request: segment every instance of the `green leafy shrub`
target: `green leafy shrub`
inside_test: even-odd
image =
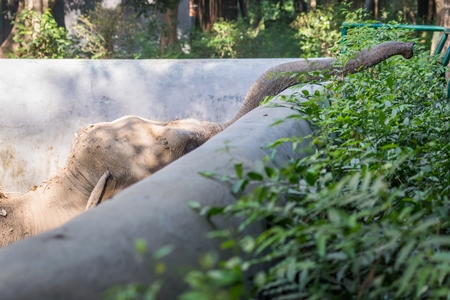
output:
[[[332,6],[328,6],[325,8],[319,8],[314,11],[311,11],[307,13],[301,13],[291,25],[295,29],[297,30],[297,36],[300,41],[300,47],[303,52],[301,57],[329,57],[333,53],[329,50],[336,43],[340,43],[340,26],[342,23],[343,19],[339,17],[340,14]]]
[[[383,299],[444,298],[449,294],[450,272],[449,200],[450,178],[450,102],[445,96],[445,82],[438,76],[436,59],[430,59],[428,54],[419,51],[411,60],[392,58],[367,71],[348,76],[341,81],[333,81],[324,92],[308,95],[309,101],[297,104],[303,115],[295,118],[309,121],[316,129],[310,137],[293,137],[274,142],[272,146],[287,142],[297,145],[305,138],[311,138],[315,153],[305,158],[292,161],[286,168],[274,169],[260,162],[255,169],[246,173],[239,167],[235,180],[231,180],[236,192],[251,183],[259,185],[251,193],[240,198],[237,203],[218,210],[246,219],[239,230],[256,221],[267,221],[270,227],[259,236],[246,236],[238,240],[226,239],[222,245],[237,245],[245,253],[252,255],[251,259],[242,261],[239,272],[243,272],[251,265],[272,261],[271,269],[254,277],[255,293],[260,299]],[[362,28],[352,32],[345,45],[345,54],[339,58],[342,63],[354,52],[381,41],[410,39],[405,31],[378,31]],[[216,271],[230,272],[224,261]],[[191,291],[201,291],[197,286],[191,284]],[[336,47],[337,53],[342,53],[342,48]],[[324,106],[319,103],[332,103]]]
[[[242,57],[246,54],[253,52],[253,45],[252,41],[255,37],[257,33],[247,24],[241,20],[239,21],[222,21],[214,24],[211,32],[202,33],[200,32],[195,32],[191,38],[195,38],[191,43],[193,53],[197,56],[202,56],[224,58],[238,58]],[[201,55],[195,54],[196,52]]]
[[[302,48],[298,47],[299,40],[296,35],[296,31],[290,27],[289,23],[279,22],[281,21],[273,21],[269,22],[265,22],[264,27],[259,30],[258,34],[253,41],[254,45],[254,49],[253,56],[248,55],[247,57],[264,58],[292,58],[301,57],[303,54]]]
[[[282,22],[276,21],[272,22],[268,21],[264,24],[256,28],[248,24],[242,19],[237,21],[222,21],[214,24],[211,32],[204,33],[195,31],[191,37],[191,57],[230,58],[255,58],[286,57],[300,57],[301,51],[297,44],[296,31],[289,27],[289,25]]]
[[[70,48],[73,43],[71,39],[68,36],[68,31],[64,28],[58,26],[49,9],[41,15],[32,10],[23,10],[18,16],[18,21],[14,21],[13,24],[15,24],[17,29],[16,34],[13,39],[19,44],[18,48],[12,55],[12,57],[23,58],[64,58],[72,56]]]
[[[141,52],[145,45],[145,54],[155,54],[149,49],[149,45],[154,45],[156,36],[150,35],[151,31],[146,31],[144,27],[145,22],[141,24],[137,15],[124,7],[108,8],[104,7],[100,4],[97,4],[94,9],[83,15],[78,18],[77,24],[73,26],[74,34],[77,40],[80,51],[80,55],[96,59],[129,58],[137,58],[142,56]]]
[[[277,21],[271,22],[269,21],[259,27],[254,28],[242,20],[238,21],[224,21],[215,23],[211,32],[195,32],[191,37],[191,57],[228,58],[285,58],[305,56],[312,57],[317,57],[322,56],[322,53],[310,51],[306,51],[299,45],[301,37],[297,34],[297,31],[287,24]],[[312,44],[314,42],[309,39],[306,43]]]

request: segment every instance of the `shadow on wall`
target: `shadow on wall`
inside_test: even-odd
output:
[[[65,164],[74,136],[84,125],[105,121],[111,121],[125,115],[135,115],[154,120],[167,120],[187,118],[195,118],[208,121],[223,122],[232,118],[237,111],[246,93],[253,82],[263,72],[273,66],[288,61],[281,59],[249,59],[245,60],[75,60],[0,60],[0,69],[6,71],[0,75],[0,86],[3,107],[0,111],[0,138],[3,144],[0,150],[0,187],[7,192],[23,192],[34,185],[38,185],[53,174]]]

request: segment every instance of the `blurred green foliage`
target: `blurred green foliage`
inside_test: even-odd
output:
[[[99,4],[95,8],[84,15],[80,16],[76,24],[72,29],[74,33],[72,38],[76,40],[77,49],[80,57],[98,59],[116,59],[125,58],[129,59],[150,57],[158,52],[158,39],[154,31],[154,24],[153,19],[148,18],[147,22],[139,22],[139,17],[137,13],[125,7],[107,8]]]
[[[35,11],[25,10],[19,14],[17,22],[13,22],[17,27],[16,35],[14,37],[14,41],[18,43],[19,47],[15,52],[11,54],[11,58],[63,58],[71,55],[71,51],[70,48],[73,44],[68,35],[68,31],[63,28],[58,26],[49,9],[40,16]]]
[[[369,70],[348,76],[341,80],[332,80],[323,91],[310,95],[306,91],[303,95],[309,101],[299,103],[294,96],[286,100],[297,104],[302,114],[291,117],[310,122],[315,129],[312,135],[305,137],[290,137],[274,142],[270,147],[289,142],[294,148],[304,141],[310,140],[313,153],[305,158],[294,160],[285,168],[274,168],[264,162],[257,162],[254,169],[244,171],[241,166],[236,166],[236,177],[228,179],[236,192],[244,192],[244,187],[256,185],[255,189],[238,200],[235,204],[214,211],[244,219],[239,231],[254,222],[266,221],[270,227],[259,236],[244,236],[240,238],[229,238],[220,232],[215,235],[224,238],[223,245],[239,246],[241,253],[251,254],[250,258],[242,261],[236,273],[244,272],[251,266],[272,261],[272,268],[253,277],[254,288],[246,291],[259,299],[444,299],[449,294],[450,266],[449,206],[450,168],[450,102],[445,96],[445,81],[438,76],[441,65],[421,47],[417,47],[415,57],[410,60],[394,57]],[[345,63],[356,51],[387,40],[412,40],[411,34],[407,31],[361,28],[353,30],[346,43],[337,45],[333,49],[340,63]],[[224,263],[219,271],[229,272]],[[197,286],[191,284],[191,290],[199,291]]]
[[[41,16],[33,12],[23,12],[17,23],[19,30],[15,38],[20,44],[20,48],[13,53],[13,57],[54,58],[134,59],[157,58],[262,58],[329,57],[334,53],[331,49],[336,43],[340,43],[340,29],[343,21],[368,20],[368,15],[360,9],[352,9],[354,2],[328,1],[326,5],[307,12],[296,13],[293,1],[260,0],[257,4],[249,1],[248,16],[232,21],[220,20],[213,25],[211,31],[202,31],[195,27],[189,32],[183,32],[175,44],[161,50],[159,35],[165,31],[159,14],[167,8],[176,6],[179,0],[149,2],[142,0],[132,0],[121,6],[109,8],[98,5],[78,18],[78,22],[70,30],[70,35],[65,29],[58,27],[51,14],[47,12]],[[398,22],[406,21],[405,14],[394,10],[399,5],[394,5],[391,12],[382,10],[380,20],[384,22],[394,19]],[[420,42],[430,44],[431,34],[416,33],[421,38]]]
[[[22,45],[12,56],[17,57],[52,58],[91,58],[95,59],[146,58],[224,58],[321,57],[330,55],[328,48],[340,40],[340,25],[344,17],[340,10],[343,5],[316,10],[296,16],[292,5],[289,1],[281,8],[270,0],[261,1],[261,7],[256,6],[250,9],[248,18],[235,21],[220,21],[214,24],[211,32],[203,32],[194,28],[189,35],[184,34],[176,46],[161,51],[159,43],[159,33],[162,29],[158,15],[154,13],[144,13],[129,6],[121,6],[114,8],[108,8],[98,5],[78,18],[77,22],[71,29],[71,35],[63,27],[58,27],[50,12],[38,16],[34,11],[25,11],[17,23],[19,29],[16,39]]]

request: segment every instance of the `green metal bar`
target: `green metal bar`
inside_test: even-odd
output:
[[[341,31],[341,35],[343,38],[347,35],[348,27],[343,26]]]
[[[370,24],[360,23],[351,23],[345,22],[342,24],[343,28],[353,28],[362,27],[377,28],[388,27],[386,28],[405,29],[409,29],[417,31],[445,31],[446,28],[442,26],[422,25],[404,25],[400,24],[396,25],[392,25],[379,23]]]
[[[348,29],[351,28],[363,27],[365,26],[371,28],[382,28],[384,27],[390,29],[408,29],[416,31],[431,31],[436,32],[436,31],[444,33],[441,38],[437,47],[434,54],[439,54],[441,53],[450,32],[450,29],[441,26],[423,25],[404,25],[400,24],[396,25],[392,25],[379,23],[372,24],[358,23],[352,23],[344,22],[342,25],[342,29],[341,33],[343,42],[345,41],[345,37],[348,33]]]
[[[442,35],[438,45],[435,51],[434,55],[437,55],[441,53],[442,51],[448,36],[448,35],[449,34],[444,31],[443,35]]]
[[[450,60],[450,47],[449,47],[446,52],[444,56],[442,64],[443,66],[447,66]]]
[[[341,34],[341,41],[342,45],[344,46],[345,45],[346,39],[346,37],[348,29],[347,27],[342,27]],[[342,50],[344,54],[344,52],[346,51]],[[343,49],[344,49],[344,48],[343,46]]]
[[[389,29],[408,29],[416,31],[423,31],[444,32],[435,51],[434,55],[438,55],[441,53],[450,32],[450,28],[446,28],[441,26],[423,25],[404,25],[400,24],[396,25],[391,25],[379,23],[374,24],[356,23],[350,23],[344,22],[342,25],[342,29],[341,33],[342,37],[342,41],[344,42],[349,28],[365,27],[374,28],[381,28],[385,27]],[[442,63],[443,66],[447,66],[450,61],[450,46],[446,52],[443,58]],[[450,80],[447,86],[447,98],[450,98]],[[441,73],[440,76],[445,76],[445,73]]]

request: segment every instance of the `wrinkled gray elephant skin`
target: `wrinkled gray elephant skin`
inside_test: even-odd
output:
[[[271,68],[257,79],[248,92],[238,113],[232,120],[224,124],[188,119],[160,122],[133,116],[123,117],[112,122],[89,125],[81,129],[75,139],[65,167],[60,170],[53,177],[21,196],[0,199],[0,246],[7,245],[17,240],[55,228],[86,210],[110,198],[125,188],[143,179],[201,145],[258,106],[265,96],[274,96],[291,86],[298,84],[298,79],[289,75],[269,76],[273,74],[319,71],[333,75],[344,75],[354,73],[375,65],[392,56],[399,54],[408,59],[413,56],[413,43],[393,42],[386,42],[359,53],[342,68],[334,66],[335,59],[330,58],[312,62],[304,60],[282,64]],[[316,78],[307,75],[301,81],[307,82]]]

